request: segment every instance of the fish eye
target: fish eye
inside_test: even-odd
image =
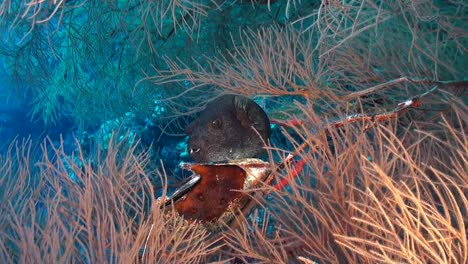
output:
[[[216,129],[220,129],[222,125],[222,121],[220,119],[216,119],[211,122],[211,126]]]

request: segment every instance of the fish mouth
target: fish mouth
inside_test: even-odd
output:
[[[202,150],[199,148],[190,148],[189,152],[190,154],[197,153],[198,153]]]

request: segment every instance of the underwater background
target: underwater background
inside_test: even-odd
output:
[[[468,5],[463,1],[367,0],[363,1],[267,0],[100,0],[2,0],[0,7],[0,263],[468,263],[468,142],[465,130],[468,119],[466,90],[468,86]],[[262,159],[273,165],[280,164],[290,153],[295,161],[272,172],[276,180],[255,191],[255,209],[236,216],[236,225],[225,224],[221,230],[213,230],[201,223],[188,221],[173,211],[159,207],[157,198],[172,192],[192,173],[179,165],[191,162],[186,127],[197,118],[207,103],[224,94],[242,95],[251,98],[265,111],[271,122],[271,136]],[[273,184],[282,181],[288,184],[280,188]]]

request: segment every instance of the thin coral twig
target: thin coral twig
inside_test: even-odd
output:
[[[417,79],[405,77],[401,77],[384,83],[359,91],[348,94],[339,98],[344,101],[348,101],[352,99],[364,96],[369,94],[374,93],[380,90],[387,89],[398,84],[403,83],[427,84],[436,85],[442,87],[468,87],[468,81],[441,81],[422,79]]]
[[[429,94],[433,93],[437,89],[437,85],[420,95],[407,100],[401,103],[399,103],[395,109],[389,112],[376,114],[377,115],[369,115],[359,114],[349,115],[342,119],[326,125],[321,128],[321,130],[326,130],[330,128],[339,128],[351,123],[362,122],[370,122],[370,124],[365,127],[365,131],[369,129],[377,122],[387,121],[396,118],[410,109],[416,107],[420,107],[422,104],[421,99]],[[283,189],[288,183],[300,174],[305,164],[305,160],[300,160],[295,164],[294,169],[287,178],[280,180],[274,187],[274,189],[279,190]],[[289,154],[282,163],[277,166],[277,171],[284,169],[287,165],[291,163],[295,157],[309,146],[311,142],[305,142],[296,149],[294,154]],[[296,125],[303,125],[303,123],[296,120],[292,122],[282,121],[275,121],[274,123],[287,126]],[[266,183],[269,184],[274,180],[272,179]]]

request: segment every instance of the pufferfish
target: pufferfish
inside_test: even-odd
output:
[[[188,151],[191,157],[194,161],[199,163],[216,162],[256,157],[263,153],[263,148],[268,141],[270,136],[270,122],[268,116],[261,107],[252,100],[246,97],[239,95],[223,95],[209,103],[197,119],[187,126],[186,132],[189,136]]]

